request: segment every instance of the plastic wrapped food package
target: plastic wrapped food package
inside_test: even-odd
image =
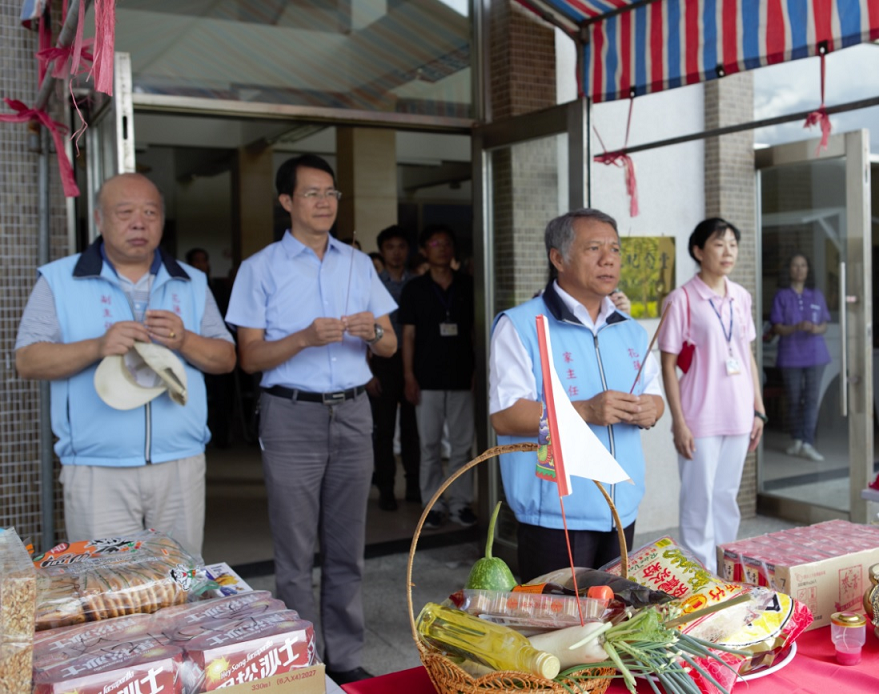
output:
[[[580,611],[575,597],[548,594],[465,589],[450,596],[451,602],[457,607],[484,620],[518,629],[557,629],[580,624]],[[590,598],[579,598],[584,620],[593,621],[602,619],[609,601]]]
[[[105,649],[46,667],[36,665],[34,669],[34,694],[66,694],[71,691],[80,694],[127,694],[132,691],[149,693],[182,694],[182,683],[180,672],[183,661],[183,650],[177,647],[161,644],[155,639],[147,638],[131,642],[115,643]]]
[[[0,692],[7,694],[25,694],[30,692],[30,681],[35,613],[36,573],[23,543],[13,529],[0,530]]]
[[[75,691],[79,694],[129,694],[133,691],[149,694],[160,691],[165,694],[197,694],[234,683],[250,681],[315,664],[314,627],[265,591],[203,601],[164,609],[154,614],[138,614],[37,633],[34,649],[34,670],[35,694],[58,694]],[[151,670],[158,674],[155,681],[147,679]]]
[[[683,632],[753,653],[750,661],[725,654],[719,654],[736,672],[743,674],[756,667],[771,664],[774,657],[793,642],[811,623],[812,615],[806,606],[784,594],[764,588],[728,581],[712,574],[688,552],[668,536],[640,548],[629,555],[629,577],[643,585],[662,590],[675,596],[684,615],[720,604],[740,596],[748,596],[750,600],[742,604],[715,612],[686,623],[680,627]],[[733,671],[708,663],[708,672],[727,688],[736,681]],[[715,691],[713,685],[701,678],[695,678],[700,690],[707,692]],[[619,563],[615,562],[603,568],[612,573],[619,573]]]
[[[314,664],[315,650],[313,624],[299,618],[294,611],[250,618],[242,625],[224,620],[217,624],[216,630],[204,633],[188,641],[185,647],[186,655],[183,671],[183,694],[196,694],[285,673]]]
[[[102,620],[138,613],[148,613],[183,602],[204,590],[209,584],[201,558],[188,553],[173,539],[156,531],[149,530],[131,536],[78,542],[73,544],[64,543],[33,560],[37,570],[37,599],[36,626],[38,630]]]

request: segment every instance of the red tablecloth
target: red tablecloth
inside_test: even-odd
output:
[[[733,693],[749,694],[854,694],[862,692],[872,694],[879,692],[879,641],[869,629],[861,663],[855,666],[840,666],[835,659],[835,652],[830,637],[829,626],[804,633],[797,641],[798,652],[787,666],[770,675],[737,684]],[[344,685],[342,689],[349,694],[434,694],[434,689],[424,669],[420,667],[356,683]],[[621,680],[614,680],[608,692],[620,694],[627,691]],[[638,689],[647,692],[653,691],[647,685]]]

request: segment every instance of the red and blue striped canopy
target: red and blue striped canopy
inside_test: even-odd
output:
[[[710,80],[754,68],[829,52],[863,42],[879,39],[879,0],[653,0],[523,0],[522,4],[533,9],[535,5],[551,14],[580,26],[584,53],[583,93],[597,101],[606,101],[649,93]]]

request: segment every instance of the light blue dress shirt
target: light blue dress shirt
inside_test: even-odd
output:
[[[338,318],[365,311],[373,312],[376,319],[396,309],[397,305],[379,278],[369,256],[330,237],[322,262],[312,250],[293,237],[288,230],[280,241],[272,244],[243,262],[236,276],[225,320],[233,326],[264,329],[266,341],[275,341],[306,328],[318,317]],[[367,345],[362,339],[345,334],[342,342],[304,349],[292,358],[276,367],[263,372],[261,384],[265,389],[276,385],[317,393],[331,392],[364,385],[372,376],[366,361]]]

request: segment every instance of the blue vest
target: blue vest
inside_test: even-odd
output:
[[[100,362],[96,362],[72,377],[51,382],[51,416],[53,433],[59,438],[54,448],[63,464],[127,467],[166,462],[202,453],[208,440],[206,392],[202,373],[183,359],[186,371],[188,398],[185,406],[174,403],[165,392],[143,407],[122,411],[110,407],[99,398],[94,387],[94,374]],[[134,320],[130,305],[113,269],[100,258],[100,240],[84,252],[49,263],[38,270],[51,286],[64,344],[99,337],[115,322]],[[162,254],[163,261],[151,287],[149,308],[178,312],[189,332],[199,333],[205,306],[206,280],[203,274]]]
[[[642,360],[647,358],[648,341],[644,329],[632,319],[616,311],[595,335],[566,308],[550,283],[544,294],[499,315],[506,315],[512,322],[531,360],[538,394],[542,394],[543,388],[535,319],[540,313],[547,316],[556,371],[571,400],[585,400],[604,390],[629,392]],[[547,528],[564,528],[556,485],[536,477],[536,451],[502,455],[500,464],[506,499],[520,522]],[[645,467],[639,427],[627,424],[601,426],[589,424],[591,429],[631,477],[634,484],[627,482],[609,486],[610,492],[624,528],[634,522],[645,488]],[[608,531],[613,530],[613,519],[609,507],[593,481],[572,476],[572,495],[565,498],[565,511],[568,527],[575,530]],[[537,441],[535,437],[498,436],[498,444]],[[640,395],[643,390],[643,378],[633,392]]]

